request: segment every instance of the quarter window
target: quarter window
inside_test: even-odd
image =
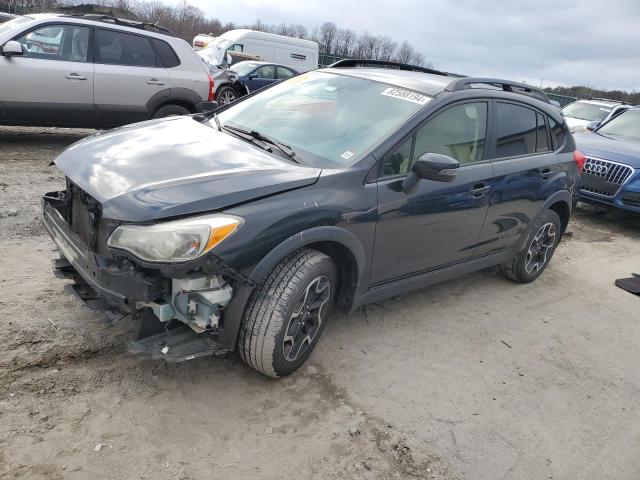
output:
[[[85,62],[88,60],[88,51],[89,29],[88,27],[70,25],[48,25],[48,26],[36,29],[16,39],[22,45],[23,57],[56,60],[60,61]]]
[[[411,164],[411,155],[414,135],[412,135],[389,153],[387,154],[383,163],[382,176],[391,176],[403,174],[407,174],[409,172],[409,168]]]
[[[96,63],[130,66],[156,67],[156,53],[148,38],[141,36],[108,30],[98,29],[96,32]]]
[[[287,68],[278,66],[277,69],[277,78],[280,79],[286,79],[294,76],[295,75],[293,71]]]
[[[163,64],[164,68],[171,68],[180,65],[180,61],[172,47],[166,42],[158,39],[152,39],[153,42],[159,54]]]
[[[537,113],[537,119],[536,142],[536,152],[545,152],[550,150],[549,145],[546,125],[543,114]]]

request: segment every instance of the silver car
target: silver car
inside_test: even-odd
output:
[[[73,15],[35,14],[16,18],[0,25],[0,125],[26,125],[106,128],[164,116],[194,113],[213,108],[213,82],[206,67],[187,42],[172,36],[168,30],[158,26],[101,15]]]

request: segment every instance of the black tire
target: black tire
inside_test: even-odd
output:
[[[174,104],[169,104],[161,107],[157,109],[153,116],[154,119],[172,116],[188,115],[192,113],[189,110],[183,106]]]
[[[230,86],[224,86],[217,92],[216,97],[221,106],[231,103],[236,100],[239,96],[235,89]]]
[[[241,358],[247,365],[268,376],[275,378],[289,375],[302,365],[314,348],[324,328],[333,305],[337,286],[337,269],[332,259],[323,253],[309,249],[303,249],[284,258],[272,271],[263,285],[254,292],[248,303],[244,313],[238,341],[238,347]],[[312,295],[322,296],[315,303],[318,307],[318,318],[315,322],[311,319],[313,311],[301,303],[303,299],[312,302]],[[296,339],[302,339],[296,347]]]
[[[549,263],[559,242],[562,230],[562,226],[561,221],[557,213],[551,210],[547,210],[535,220],[530,234],[522,251],[517,254],[512,260],[500,266],[500,270],[507,278],[520,283],[528,283],[533,281],[541,275]]]

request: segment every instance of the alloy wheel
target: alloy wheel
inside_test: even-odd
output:
[[[295,361],[307,352],[317,335],[324,320],[331,295],[331,281],[327,276],[323,275],[317,277],[310,282],[298,300],[286,328],[283,343],[283,353],[285,360],[291,362]]]
[[[220,104],[225,105],[232,102],[236,99],[236,95],[231,91],[229,90],[225,90],[220,96]]]
[[[552,250],[555,244],[556,236],[556,228],[554,224],[550,222],[540,227],[529,246],[525,262],[525,269],[528,274],[533,274],[541,270],[546,264],[549,259],[549,254]]]

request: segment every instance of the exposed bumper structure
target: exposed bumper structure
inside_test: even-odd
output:
[[[55,262],[55,269],[66,277],[75,280],[74,290],[90,308],[101,310],[112,319],[129,315],[138,322],[136,335],[129,345],[129,352],[137,354],[145,354],[173,362],[179,362],[206,355],[222,354],[233,350],[242,309],[249,292],[238,293],[239,300],[230,296],[234,290],[217,275],[179,279],[166,277],[147,269],[142,269],[127,259],[116,259],[94,252],[81,238],[63,216],[68,201],[63,192],[52,192],[44,195],[42,216],[45,227],[61,253],[61,258]],[[160,305],[175,313],[170,319],[154,314]],[[230,310],[225,322],[220,323],[220,314],[231,298],[232,304],[226,310]],[[214,285],[215,281],[223,282]],[[201,279],[207,279],[205,284]]]

